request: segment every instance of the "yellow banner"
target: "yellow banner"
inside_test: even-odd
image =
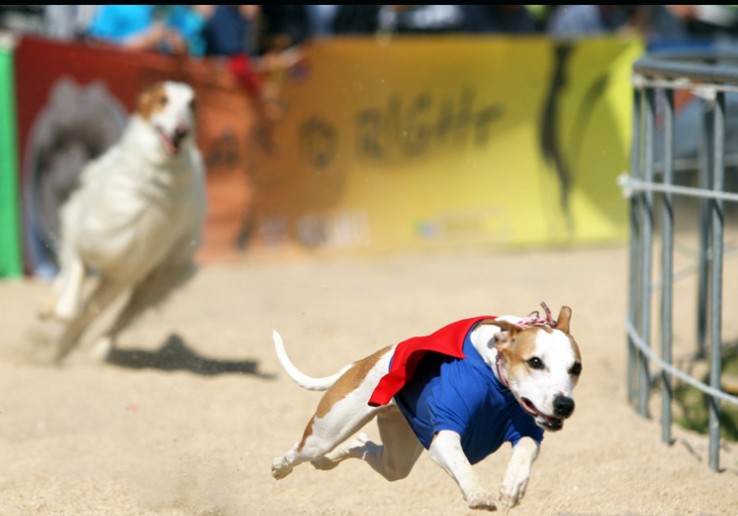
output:
[[[626,205],[615,180],[629,165],[632,110],[631,66],[644,50],[639,41],[619,38],[598,38],[560,44],[545,38],[399,37],[387,42],[369,39],[334,39],[316,42],[307,47],[305,61],[282,77],[278,86],[287,112],[274,131],[274,147],[258,154],[253,174],[255,231],[251,242],[258,248],[273,247],[329,252],[376,252],[469,245],[488,245],[499,248],[619,241],[627,234]]]

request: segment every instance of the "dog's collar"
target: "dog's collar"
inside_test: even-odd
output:
[[[507,380],[504,374],[502,366],[502,360],[501,353],[498,351],[496,355],[496,360],[495,358],[497,372],[499,379],[504,386],[509,389],[509,385]]]

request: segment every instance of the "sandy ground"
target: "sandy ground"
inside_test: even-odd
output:
[[[573,307],[572,330],[583,352],[584,372],[576,393],[577,410],[562,432],[546,436],[523,503],[511,514],[612,515],[735,515],[738,511],[738,462],[734,444],[723,448],[721,473],[712,472],[706,465],[706,439],[674,427],[675,444],[661,443],[659,420],[639,418],[626,402],[626,341],[623,322],[626,305],[627,248],[618,246],[583,250],[503,253],[466,252],[325,261],[271,261],[260,259],[208,265],[165,306],[148,314],[122,336],[120,349],[107,364],[96,363],[82,345],[60,369],[39,363],[39,331],[33,315],[48,285],[30,280],[0,282],[0,393],[0,515],[37,515],[441,515],[470,514],[455,483],[424,453],[409,478],[390,484],[360,461],[349,461],[327,473],[303,464],[284,480],[276,481],[270,475],[270,461],[297,440],[321,395],[299,389],[281,372],[272,348],[271,329],[278,328],[295,363],[312,376],[331,373],[352,360],[401,339],[430,332],[457,319],[482,314],[529,313],[544,299],[556,312],[562,303]],[[475,467],[496,492],[510,451],[507,445]],[[725,331],[738,334],[735,322],[729,319]]]

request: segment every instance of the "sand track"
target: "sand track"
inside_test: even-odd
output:
[[[622,246],[600,249],[494,254],[475,253],[316,262],[267,263],[264,259],[208,266],[164,307],[145,316],[121,338],[121,348],[110,365],[94,363],[83,348],[76,351],[62,369],[39,364],[38,330],[33,316],[47,285],[29,280],[0,282],[0,318],[3,324],[0,354],[0,515],[8,515],[436,515],[470,514],[454,482],[424,454],[408,479],[389,484],[359,461],[349,461],[326,473],[304,465],[279,482],[270,477],[270,461],[298,439],[320,395],[300,390],[280,370],[272,349],[271,329],[278,328],[296,365],[313,376],[332,373],[347,362],[397,340],[430,332],[455,319],[483,314],[528,313],[544,299],[556,313],[563,303],[573,307],[571,327],[583,353],[584,372],[576,393],[578,410],[560,434],[547,434],[523,503],[512,515],[568,514],[731,515],[738,513],[738,465],[734,445],[727,446],[721,461],[726,470],[715,474],[705,465],[706,439],[675,428],[676,443],[669,447],[661,442],[658,421],[639,418],[626,403],[624,311],[626,306],[627,252]],[[505,447],[476,467],[496,491],[510,450]],[[738,323],[726,320],[725,335],[738,335]]]

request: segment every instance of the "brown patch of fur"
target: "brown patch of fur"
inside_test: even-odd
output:
[[[508,379],[516,376],[522,368],[524,374],[527,374],[527,367],[525,364],[525,360],[534,354],[536,347],[536,340],[537,332],[544,328],[534,328],[536,329],[522,331],[515,336],[514,353],[508,346],[499,351],[501,351],[506,360],[508,367]]]
[[[572,345],[573,350],[577,361],[581,364],[581,356],[579,348],[577,343],[573,337],[569,334],[567,334]]]
[[[388,346],[354,363],[352,367],[348,370],[325,392],[318,405],[315,413],[307,424],[300,442],[296,451],[302,451],[308,438],[313,434],[313,426],[316,418],[321,418],[328,414],[334,405],[348,394],[357,388],[364,380],[369,371],[374,367],[383,354],[389,350],[391,346]]]
[[[570,307],[566,306],[562,306],[558,317],[556,327],[562,331],[567,334],[569,333],[570,322],[572,311]]]
[[[305,429],[301,440],[298,446],[298,451],[302,451],[307,440],[311,436],[313,432],[313,427],[315,416],[313,416],[309,421]]]
[[[139,97],[137,103],[137,112],[144,120],[148,120],[154,113],[160,110],[166,105],[167,99],[164,83],[158,83],[146,89]]]
[[[332,408],[335,404],[357,388],[364,380],[369,371],[373,368],[382,356],[388,352],[390,345],[354,363],[352,367],[337,380],[335,384],[328,389],[319,403],[316,412],[315,417],[324,417]]]

